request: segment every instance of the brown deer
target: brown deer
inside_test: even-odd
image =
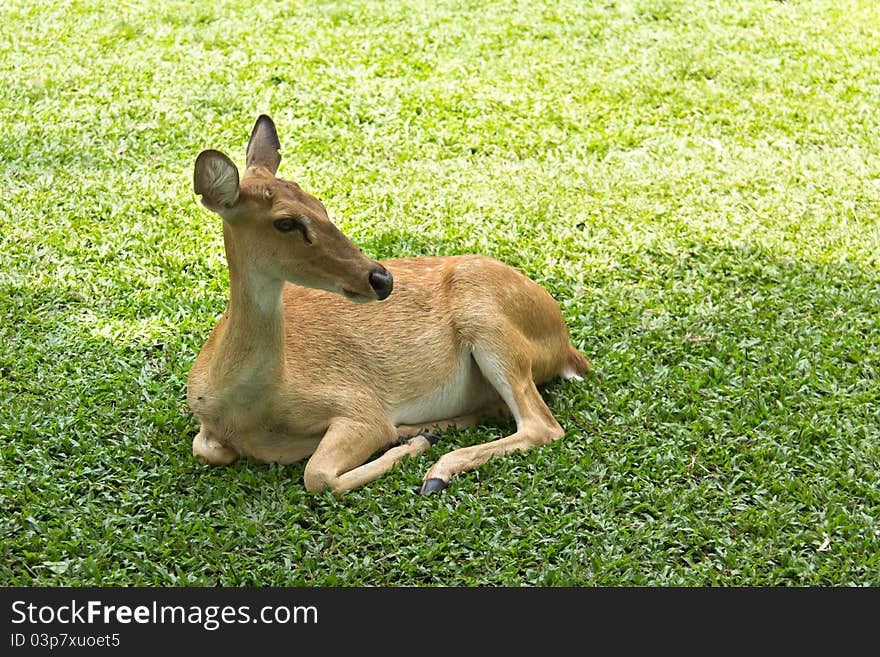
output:
[[[322,203],[294,183],[275,177],[280,163],[280,146],[274,122],[264,114],[258,118],[248,141],[244,176],[227,156],[215,150],[202,151],[195,162],[194,189],[204,205],[221,216],[230,282],[229,304],[197,357],[188,378],[187,400],[202,425],[192,444],[193,455],[212,465],[227,465],[240,456],[287,464],[309,457],[303,475],[307,491],[354,489],[378,478],[403,457],[421,454],[437,441],[432,431],[472,425],[483,417],[512,413],[517,431],[503,438],[447,452],[425,473],[420,493],[445,489],[453,475],[477,467],[494,456],[544,445],[562,437],[564,432],[535,387],[556,377],[581,377],[590,365],[571,344],[559,306],[543,288],[508,265],[484,256],[420,257],[378,262],[367,257],[333,225]]]

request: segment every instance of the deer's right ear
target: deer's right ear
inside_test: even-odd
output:
[[[280,144],[275,125],[271,118],[266,115],[260,115],[254,125],[246,150],[246,164],[248,168],[257,166],[266,168],[275,176],[281,162]]]
[[[201,196],[202,203],[208,208],[221,215],[235,205],[239,196],[239,173],[233,162],[224,154],[215,150],[205,150],[197,156],[194,172],[194,190],[196,194]]]

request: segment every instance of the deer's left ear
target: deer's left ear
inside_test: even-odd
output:
[[[222,216],[234,207],[238,200],[239,194],[239,173],[233,162],[224,154],[215,150],[206,150],[199,154],[196,160],[194,172],[194,192],[202,197],[202,203],[208,208]]]
[[[246,166],[250,168],[255,166],[267,168],[274,176],[277,171],[281,161],[280,150],[280,144],[275,125],[271,118],[266,115],[260,115],[256,121],[249,140],[246,152]]]

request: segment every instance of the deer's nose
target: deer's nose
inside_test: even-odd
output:
[[[383,300],[391,294],[393,286],[393,278],[390,272],[381,265],[376,265],[378,266],[369,273],[369,282],[371,287],[379,300]]]

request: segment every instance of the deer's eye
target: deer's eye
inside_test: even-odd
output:
[[[290,232],[298,227],[302,228],[301,224],[292,218],[282,218],[274,222],[274,227],[278,230],[282,232]]]
[[[304,222],[292,217],[287,217],[276,220],[273,224],[277,230],[284,233],[288,233],[294,230],[300,231],[306,244],[311,244],[311,240],[309,236],[308,231]]]

